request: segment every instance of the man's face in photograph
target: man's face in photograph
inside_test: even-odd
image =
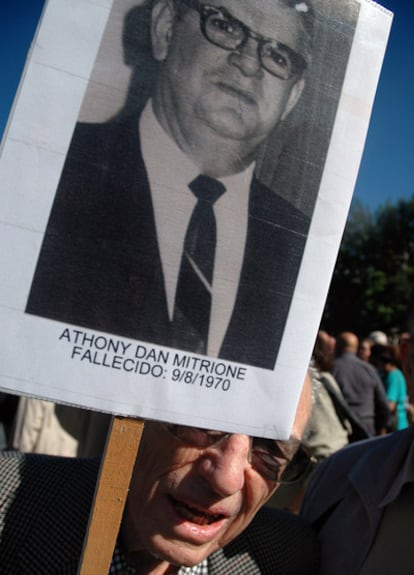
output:
[[[207,139],[210,132],[217,136],[240,142],[241,150],[254,150],[264,140],[279,121],[290,112],[303,90],[303,80],[300,73],[290,73],[287,78],[282,78],[264,68],[263,61],[268,56],[265,48],[260,57],[260,38],[272,40],[288,48],[280,53],[280,63],[275,57],[275,71],[289,69],[296,55],[301,49],[303,32],[300,26],[298,13],[277,0],[262,0],[259,6],[249,0],[213,0],[207,3],[195,3],[189,8],[184,1],[177,17],[177,8],[168,0],[161,0],[155,5],[152,32],[153,50],[154,56],[161,64],[158,86],[160,99],[170,132],[178,143],[184,141],[191,144],[194,134],[205,133]],[[228,43],[226,37],[234,33],[245,39],[238,49],[224,48],[216,43]],[[247,30],[253,32],[253,38]]]

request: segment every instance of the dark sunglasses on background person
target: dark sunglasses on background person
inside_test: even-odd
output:
[[[281,484],[292,483],[301,479],[315,462],[307,454],[301,445],[299,439],[292,439],[285,441],[254,437],[250,437],[251,442],[250,457],[250,462],[253,468],[264,478]],[[184,445],[201,449],[213,446],[233,435],[228,433],[175,424],[162,424],[168,431]]]
[[[241,21],[235,18],[224,8],[201,3],[197,0],[180,0],[184,4],[194,10],[199,12],[201,32],[208,41],[217,46],[229,51],[236,51],[242,48],[250,37],[257,42],[258,55],[261,65],[266,71],[280,79],[287,80],[299,75],[307,68],[306,60],[298,53],[286,45],[275,40],[266,38],[256,33]]]

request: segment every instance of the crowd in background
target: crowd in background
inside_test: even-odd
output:
[[[321,330],[317,336],[312,356],[311,366],[313,393],[313,410],[302,443],[316,465],[345,446],[354,442],[404,429],[413,422],[414,412],[414,380],[412,366],[411,338],[409,333],[401,333],[395,342],[383,332],[377,330],[359,338],[351,332],[342,332],[335,337]],[[309,476],[299,485],[280,489],[272,499],[271,504],[298,513]]]
[[[359,338],[351,332],[342,332],[335,338],[323,331],[319,331],[313,352],[312,363],[315,370],[315,403],[322,387],[317,382],[323,382],[325,390],[327,377],[335,389],[335,393],[340,394],[353,418],[351,427],[359,424],[366,432],[367,436],[381,435],[406,428],[413,420],[414,382],[411,358],[411,342],[409,333],[402,333],[395,343],[382,331],[371,332],[368,336]],[[339,420],[343,421],[343,408],[338,406],[338,401],[331,388],[330,393],[332,406]],[[331,432],[331,449],[325,447],[325,454],[329,455],[338,449]],[[348,436],[348,443],[363,438],[360,433],[356,435],[351,432]],[[322,426],[325,418],[321,417],[316,419]]]

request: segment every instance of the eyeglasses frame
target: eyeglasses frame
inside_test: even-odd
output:
[[[254,39],[258,45],[257,51],[261,67],[273,76],[285,81],[291,80],[292,78],[300,76],[307,69],[307,63],[304,57],[285,44],[281,43],[276,40],[264,37],[250,29],[246,24],[234,17],[223,7],[218,7],[203,3],[198,0],[179,0],[188,7],[198,12],[200,17],[200,28],[204,37],[210,43],[230,52],[241,50],[250,38]],[[214,14],[220,14],[238,25],[243,32],[244,37],[238,46],[228,48],[219,43],[215,42],[208,36],[206,26],[209,17]],[[271,45],[286,52],[289,57],[292,64],[292,73],[287,77],[282,76],[270,70],[263,63],[262,48],[267,44]]]
[[[250,456],[249,460],[253,468],[266,479],[278,484],[291,484],[296,482],[306,475],[309,470],[315,463],[314,458],[309,456],[305,449],[301,444],[299,439],[293,438],[287,441],[275,440],[249,436],[251,441]],[[162,426],[177,440],[184,446],[201,450],[211,448],[235,434],[228,432],[222,432],[209,430],[192,426],[188,426],[177,424],[162,423]],[[269,441],[274,443],[285,458],[285,465],[281,465],[275,476],[265,475],[258,470],[254,464],[253,457],[254,453],[254,441],[262,442]],[[205,438],[209,438],[205,444],[199,444],[195,442],[186,441],[178,431],[183,428],[188,429],[192,429],[202,433]],[[288,474],[289,468],[298,458],[300,462],[300,473],[292,479],[284,479],[283,476]],[[291,459],[286,458],[283,448],[292,445],[293,442],[298,445]],[[276,477],[282,468],[280,477]],[[214,434],[209,437],[209,433]],[[269,450],[269,455],[272,456]]]

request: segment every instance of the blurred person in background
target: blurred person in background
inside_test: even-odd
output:
[[[20,397],[11,432],[10,445],[12,449],[26,453],[35,453],[73,457],[94,457],[99,456],[103,453],[111,419],[111,415],[81,408],[57,404],[53,402],[30,397]]]
[[[380,367],[380,357],[385,348],[388,344],[388,336],[382,331],[377,330],[370,332],[367,339],[371,342],[371,352],[369,361],[378,371]]]
[[[346,401],[365,427],[370,435],[386,433],[386,429],[390,413],[383,384],[376,370],[373,366],[357,357],[358,343],[358,338],[353,332],[343,332],[337,337],[336,356],[333,374],[341,390]]]
[[[369,362],[371,357],[371,349],[373,344],[371,339],[370,341],[369,337],[364,339],[360,340],[357,352],[357,355],[361,360]]]
[[[412,347],[411,336],[409,332],[404,332],[400,334],[398,345],[401,365],[401,369],[403,373],[406,380],[407,388],[408,395],[410,404],[414,404],[414,377],[412,361],[412,355],[413,351]]]
[[[308,473],[298,482],[294,485],[282,486],[271,499],[270,505],[298,513],[306,485],[312,472],[319,463],[351,442],[366,439],[370,435],[362,423],[346,402],[338,385],[332,374],[335,344],[335,339],[325,331],[319,331],[314,347],[310,371],[312,382],[312,408],[311,415],[302,437],[302,445],[311,458],[312,464],[308,469]]]
[[[379,359],[380,370],[382,375],[391,414],[390,422],[388,426],[388,431],[393,431],[405,429],[409,425],[407,415],[407,408],[408,402],[406,381],[404,375],[400,369],[395,348],[391,345],[386,346]]]

